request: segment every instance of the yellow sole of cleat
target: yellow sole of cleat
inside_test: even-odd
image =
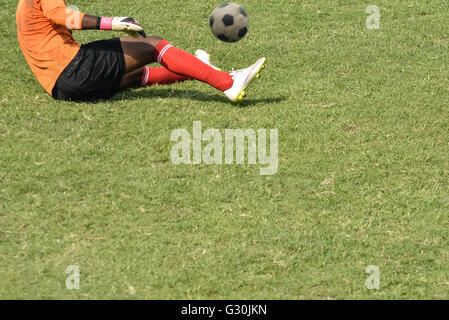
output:
[[[261,74],[261,72],[264,68],[265,69],[266,60],[261,67],[259,72],[256,74],[255,78],[260,78]]]
[[[245,93],[246,88],[253,82],[251,82],[239,93],[237,97],[234,101],[235,102],[239,102],[243,101],[246,96],[246,91]],[[265,68],[266,60],[261,67],[259,72],[256,75],[254,79],[259,78],[260,78],[261,74],[261,70]]]
[[[246,96],[246,92],[244,90],[240,92],[236,98],[234,102],[239,102],[243,101]]]

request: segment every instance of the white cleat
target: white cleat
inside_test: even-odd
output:
[[[195,51],[195,57],[202,61],[203,62],[207,64],[216,70],[222,71],[218,68],[211,64],[210,60],[210,56],[206,51],[199,49]]]
[[[264,57],[259,59],[259,60],[248,68],[232,71],[228,73],[233,77],[234,81],[232,87],[223,93],[233,102],[240,102],[245,98],[246,94],[245,90],[252,82],[255,78],[259,78],[261,71],[265,66],[266,58]]]

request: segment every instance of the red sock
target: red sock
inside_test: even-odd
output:
[[[170,71],[163,67],[155,68],[150,68],[145,66],[142,78],[141,86],[149,86],[155,84],[170,84],[183,81],[190,80],[190,78],[170,72]]]
[[[229,73],[216,70],[200,60],[186,52],[170,45],[166,40],[161,40],[157,45],[155,49],[155,59],[161,64],[169,70],[175,73],[207,83],[216,88],[222,91],[229,89],[233,85],[233,80]]]

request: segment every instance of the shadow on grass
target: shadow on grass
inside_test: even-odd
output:
[[[169,89],[171,88],[164,89],[148,88],[144,90],[136,90],[128,89],[117,94],[110,100],[114,101],[125,100],[148,99],[167,98],[188,99],[203,102],[216,102],[229,104],[230,103],[228,99],[220,93],[212,94],[191,90]],[[237,107],[244,107],[253,106],[259,104],[271,104],[280,103],[288,98],[284,96],[260,99],[246,99],[240,103],[236,104]]]

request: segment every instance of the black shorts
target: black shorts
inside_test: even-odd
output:
[[[109,98],[119,90],[119,86],[125,71],[125,63],[123,51],[118,37],[111,39],[92,42],[81,46],[80,50],[74,58],[59,76],[52,91],[52,95],[55,99],[73,101],[92,101]]]

